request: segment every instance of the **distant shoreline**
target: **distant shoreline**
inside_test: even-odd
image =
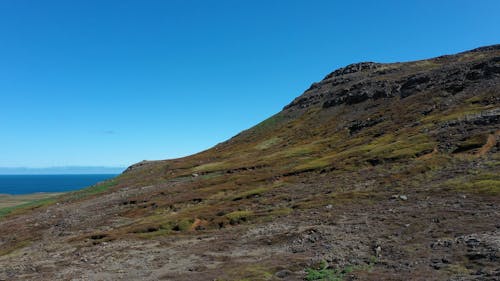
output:
[[[92,174],[96,175],[101,174],[119,174],[123,172],[127,167],[121,167],[87,166],[62,166],[60,167],[45,167],[41,168],[25,167],[0,167],[0,175],[69,175]]]
[[[23,194],[14,194],[4,193],[0,193],[0,198],[3,197],[7,197],[22,196],[26,196],[43,195],[57,195],[67,193],[67,192],[33,192],[35,193]],[[69,192],[71,191],[67,191]]]

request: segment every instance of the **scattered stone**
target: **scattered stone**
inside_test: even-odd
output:
[[[275,276],[282,279],[287,277],[293,274],[290,270],[284,269],[285,270],[281,270],[275,273]]]
[[[404,201],[408,200],[408,199],[407,195],[393,195],[392,194],[391,199],[396,199],[394,200],[399,199]]]

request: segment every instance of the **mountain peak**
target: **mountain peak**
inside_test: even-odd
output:
[[[363,102],[369,99],[374,100],[393,97],[406,98],[418,92],[433,91],[444,91],[453,95],[479,79],[492,79],[498,75],[500,66],[498,54],[499,44],[476,49],[451,56],[443,56],[431,59],[404,63],[393,63],[385,64],[370,62],[355,63],[336,70],[325,77],[322,81],[312,84],[310,88],[283,109],[287,110],[302,109],[319,104],[324,108],[345,104],[351,105]]]
[[[372,70],[376,69],[382,65],[381,63],[369,62],[361,62],[359,63],[354,63],[338,69],[327,75],[323,80],[326,80],[331,78],[340,76],[359,72],[368,70]]]

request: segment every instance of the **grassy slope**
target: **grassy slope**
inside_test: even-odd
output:
[[[142,222],[131,227],[127,232],[138,233],[147,232],[149,236],[155,235],[153,229],[158,229],[158,235],[163,235],[180,224],[193,223],[199,218],[207,228],[217,228],[222,225],[251,220],[256,221],[289,212],[291,204],[282,206],[269,197],[283,191],[288,181],[295,181],[289,176],[306,172],[330,172],[338,175],[343,173],[348,174],[367,169],[377,169],[390,173],[394,173],[393,177],[400,177],[398,173],[404,174],[409,180],[423,173],[431,174],[450,165],[460,165],[474,161],[485,161],[487,165],[476,172],[478,176],[465,176],[442,183],[461,191],[494,194],[500,193],[499,176],[495,172],[499,164],[497,154],[485,156],[478,154],[479,148],[486,145],[488,136],[495,136],[495,127],[480,128],[477,135],[465,136],[461,143],[473,142],[472,148],[461,153],[452,153],[438,147],[442,144],[436,135],[442,124],[451,120],[461,120],[472,114],[498,108],[498,104],[487,103],[497,94],[497,90],[489,89],[480,92],[468,91],[455,95],[453,104],[447,104],[450,97],[442,97],[434,92],[426,92],[404,99],[393,98],[382,102],[372,102],[323,110],[319,104],[297,112],[284,111],[243,132],[232,139],[209,150],[186,158],[154,163],[122,175],[119,181],[127,185],[141,186],[197,176],[196,181],[183,185],[182,193],[169,199],[152,194],[147,204],[154,202],[155,210],[140,207],[127,212],[129,216],[140,218]],[[373,79],[403,79],[410,74],[420,73],[438,69],[449,62],[445,60],[430,60],[405,64],[399,72]],[[382,122],[350,135],[345,125],[354,120],[374,119],[381,116],[389,117]],[[475,62],[484,59],[482,54],[468,54],[458,57],[463,62]],[[446,106],[425,115],[421,113],[429,103]],[[316,199],[323,205],[326,199],[321,197]],[[231,218],[236,212],[238,220]],[[376,168],[372,163],[381,163]],[[193,200],[202,202],[193,205]],[[398,64],[389,67],[402,67]],[[190,230],[189,226],[181,229]]]
[[[459,138],[443,139],[448,131],[447,122],[465,120],[475,114],[498,108],[498,93],[498,82],[495,88],[478,86],[449,97],[429,90],[404,99],[392,98],[322,109],[320,104],[297,110],[284,110],[254,127],[211,149],[186,158],[147,163],[128,171],[111,182],[77,193],[62,197],[60,201],[68,203],[98,198],[100,194],[112,193],[126,187],[131,189],[173,183],[180,183],[165,190],[157,189],[151,193],[125,199],[130,203],[118,215],[136,220],[134,224],[108,230],[105,239],[120,239],[130,237],[153,239],[157,237],[182,233],[189,235],[244,224],[255,224],[327,204],[349,204],[353,202],[373,202],[389,193],[410,190],[444,190],[497,197],[500,192],[499,156],[495,149],[498,145],[498,128],[495,124],[472,129],[473,134],[463,134]],[[438,59],[385,66],[398,70],[370,78],[375,81],[404,79],[409,75],[437,70],[453,61],[480,62],[489,56],[499,56],[499,50],[487,53],[470,53],[447,59]],[[382,116],[384,120],[352,134],[347,128],[352,122],[376,119]],[[297,187],[300,182],[314,182],[318,190],[303,190]],[[357,187],[357,181],[367,180],[371,174],[374,181],[371,186]],[[473,168],[454,177],[453,172],[469,166]],[[455,147],[464,147],[458,154],[453,152]],[[421,113],[432,106],[431,113]],[[36,239],[26,234],[25,240]],[[335,179],[333,187],[330,179]]]

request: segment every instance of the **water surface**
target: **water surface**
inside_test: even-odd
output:
[[[63,192],[75,190],[90,186],[102,181],[115,177],[115,174],[79,174],[77,175],[0,175],[0,194],[25,194],[41,192]]]

